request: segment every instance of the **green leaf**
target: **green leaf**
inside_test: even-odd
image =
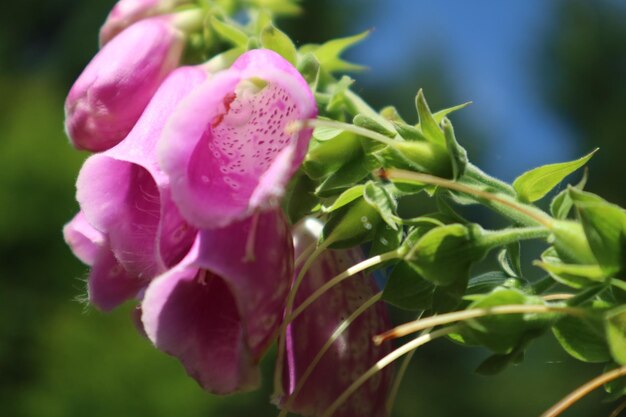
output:
[[[357,114],[353,120],[353,124],[360,127],[379,133],[390,138],[395,138],[397,133],[390,130],[374,119],[370,117],[366,116],[362,114]]]
[[[332,86],[332,90],[330,93],[330,98],[325,110],[329,112],[333,112],[341,110],[342,108],[346,106],[346,102],[347,100],[345,96],[346,91],[348,91],[349,87],[356,81],[349,77],[344,75],[337,83]]]
[[[614,380],[604,385],[605,391],[611,395],[605,401],[614,401],[619,399],[626,395],[626,378],[622,377]],[[609,372],[621,366],[612,362],[606,365],[603,372]]]
[[[468,163],[468,159],[466,150],[460,146],[456,139],[452,125],[448,119],[444,118],[441,123],[445,138],[446,145],[451,163],[452,171],[452,178],[457,179],[463,176]]]
[[[438,111],[437,112],[433,114],[433,117],[437,123],[441,123],[443,120],[445,118],[450,114],[466,107],[473,103],[470,101],[455,106]]]
[[[381,223],[378,227],[376,232],[373,238],[371,247],[369,251],[369,257],[371,257],[385,253],[399,248],[402,242],[403,234],[403,228],[399,228],[395,230],[385,223]]]
[[[464,276],[456,280],[449,285],[441,286],[443,285],[436,285],[433,297],[433,303],[432,310],[436,313],[443,313],[451,311],[457,308],[461,302],[466,291],[468,283],[468,276]]]
[[[363,184],[359,184],[350,188],[342,193],[330,206],[322,208],[322,211],[328,213],[332,212],[350,203],[363,195],[364,188],[365,188]]]
[[[571,210],[573,206],[573,201],[568,193],[570,193],[569,189],[565,189],[558,194],[552,201],[550,205],[550,211],[553,216],[558,219],[567,219]],[[588,168],[585,168],[583,176],[580,182],[573,187],[577,189],[582,190],[586,184],[588,176]]]
[[[387,120],[393,122],[399,122],[404,123],[404,121],[395,107],[391,106],[387,106],[380,111],[380,115]]]
[[[312,179],[322,179],[327,177],[351,161],[364,157],[360,139],[355,135],[347,132],[339,133],[335,140],[321,141],[315,138],[311,142],[309,150],[303,163],[303,169]]]
[[[384,187],[371,181],[368,181],[364,188],[363,196],[366,202],[367,202],[378,211],[382,219],[394,230],[399,230],[395,220],[397,217],[395,213],[397,208],[397,202]]]
[[[378,212],[361,197],[351,203],[331,213],[322,233],[322,241],[332,240],[331,248],[346,248],[358,245],[366,242],[372,240],[378,227],[383,222]]]
[[[506,281],[510,278],[509,276],[500,271],[492,271],[470,278],[467,288],[466,295],[480,295],[489,293],[496,288],[503,286]]]
[[[428,140],[423,134],[420,129],[405,123],[401,121],[392,121],[394,128],[403,139],[410,141],[422,141],[427,142]]]
[[[264,48],[272,50],[279,54],[293,65],[296,65],[297,61],[297,51],[295,46],[291,40],[286,34],[270,24],[263,29],[260,36],[261,44]]]
[[[589,265],[596,264],[597,260],[592,251],[585,233],[581,224],[573,221],[565,220],[558,220],[553,222],[551,230],[553,235],[551,238],[554,242],[555,249],[562,261],[575,264],[585,264]]]
[[[595,363],[600,363],[608,361],[611,357],[601,322],[590,319],[584,320],[578,317],[566,316],[562,318],[552,327],[552,331],[556,339],[566,352],[576,359],[584,362]]]
[[[370,174],[378,165],[377,161],[373,158],[362,154],[346,162],[343,166],[330,176],[317,188],[316,192],[319,196],[326,197],[338,194],[349,188],[362,180]]]
[[[533,202],[542,198],[566,177],[587,163],[598,149],[579,159],[568,162],[545,165],[528,171],[521,175],[513,182],[513,186],[517,192],[520,200],[524,201]]]
[[[366,31],[353,36],[331,40],[319,46],[311,45],[306,45],[301,48],[301,52],[313,52],[318,59],[322,68],[329,72],[336,72],[359,71],[365,67],[347,62],[340,58],[341,55],[345,50],[363,40],[369,35],[369,31]]]
[[[416,97],[416,106],[419,117],[419,125],[423,134],[428,140],[445,147],[446,140],[443,132],[440,128],[437,121],[433,116],[424,96],[422,89],[420,89]]]
[[[233,24],[224,22],[220,20],[215,16],[211,16],[210,21],[211,26],[219,36],[226,41],[236,46],[241,47],[248,47],[249,38],[247,34],[239,28]]]
[[[287,188],[286,194],[283,200],[284,204],[284,210],[292,225],[299,220],[312,212],[314,207],[318,204],[318,200],[314,193],[316,187],[316,183],[306,176],[303,172],[299,171],[290,182]]]
[[[622,365],[626,365],[626,306],[621,306],[608,312],[605,317],[606,321],[605,322],[607,335],[607,339],[612,356],[615,361],[616,362]]]
[[[277,15],[292,16],[300,14],[302,10],[298,4],[300,0],[245,0],[249,3],[261,9],[266,9]]]
[[[406,262],[400,262],[395,266],[385,287],[383,294],[383,300],[399,308],[412,311],[425,310],[431,308],[435,286],[431,283],[425,280],[412,268]]]
[[[522,277],[521,265],[520,252],[521,246],[519,242],[516,242],[509,245],[505,248],[500,251],[498,255],[498,261],[503,270],[510,276],[520,278]]]
[[[314,92],[317,90],[320,74],[320,66],[319,62],[315,56],[311,53],[306,53],[302,58],[298,64],[298,70]]]
[[[426,233],[405,256],[405,260],[425,279],[438,285],[449,285],[458,280],[463,280],[467,281],[472,263],[481,259],[485,256],[486,252],[483,248],[476,245],[474,236],[475,232],[460,224],[453,224],[435,228]]]
[[[626,211],[620,207],[609,203],[595,195],[570,188],[570,196],[574,202],[581,219],[586,237],[593,253],[606,274],[620,278],[626,279]]]
[[[519,350],[515,348],[508,354],[495,354],[490,356],[485,360],[476,368],[475,372],[480,375],[490,376],[503,372],[510,364],[518,364],[522,362],[524,357],[524,349]]]
[[[477,319],[469,320],[464,322],[471,331],[472,336],[483,345],[497,353],[506,354],[511,352],[523,339],[527,332],[541,330],[547,327],[555,315],[548,314],[538,315],[540,314],[520,314],[492,315]],[[470,305],[467,309],[481,309],[507,305],[544,305],[543,300],[539,297],[527,295],[518,290],[503,288],[496,289]]]
[[[541,255],[542,261],[535,261],[533,265],[538,266],[548,272],[551,277],[563,284],[576,289],[582,288],[605,281],[605,275],[599,266],[595,264],[588,265],[572,264],[563,263],[554,248],[549,248]]]

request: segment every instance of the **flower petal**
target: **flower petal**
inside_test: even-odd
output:
[[[284,305],[293,272],[293,250],[289,228],[280,209],[254,215],[250,218],[221,229],[205,230],[200,232],[200,252],[195,264],[222,277],[234,295],[244,326],[248,345],[255,358],[259,359],[271,342],[282,318]]]
[[[203,388],[209,391],[222,394],[252,389],[257,386],[259,378],[258,370],[247,348],[244,338],[244,332],[235,300],[223,279],[208,272],[183,263],[153,281],[146,292],[142,306],[143,312],[142,319],[146,333],[156,346],[179,359],[189,374],[198,381]]]
[[[285,130],[290,121],[315,117],[317,110],[312,92],[297,70],[276,53],[268,50],[253,50],[242,55],[230,69],[217,74],[186,99],[176,111],[166,129],[160,147],[160,158],[163,169],[170,175],[173,186],[173,197],[185,218],[193,225],[203,228],[222,227],[248,216],[259,208],[266,210],[276,207],[289,179],[298,168],[304,158],[311,134],[310,129],[289,135]]]
[[[196,231],[186,223],[180,215],[177,208],[171,201],[169,179],[159,168],[156,159],[156,143],[170,114],[178,103],[195,87],[206,78],[205,72],[198,67],[183,67],[173,72],[163,84],[132,131],[124,141],[106,152],[92,156],[85,163],[79,174],[77,185],[77,198],[88,220],[99,230],[108,235],[113,252],[127,271],[134,275],[149,279],[181,260],[192,244]]]

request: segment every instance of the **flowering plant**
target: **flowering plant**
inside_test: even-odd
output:
[[[273,17],[298,10],[291,0],[211,1],[119,1],[105,22],[100,34],[101,49],[71,88],[66,101],[66,130],[73,146],[95,152],[83,165],[76,184],[80,212],[63,229],[66,241],[79,259],[91,267],[88,284],[89,302],[105,311],[131,299],[137,301],[141,330],[156,347],[176,357],[205,390],[221,394],[254,389],[260,384],[258,363],[273,343],[276,347],[273,400],[285,415],[289,412],[310,416],[379,416],[390,414],[405,365],[394,374],[393,362],[424,344],[443,337],[465,346],[483,346],[494,353],[478,369],[491,374],[520,361],[531,340],[550,330],[564,349],[578,360],[606,363],[607,371],[543,414],[556,417],[583,394],[603,384],[616,397],[626,393],[617,379],[626,375],[626,211],[583,189],[584,181],[557,194],[546,211],[537,205],[552,189],[591,159],[595,151],[577,160],[538,167],[521,175],[511,185],[492,177],[471,163],[448,118],[465,104],[432,113],[421,90],[416,97],[417,124],[405,121],[391,106],[376,112],[350,88],[353,80],[339,74],[359,68],[341,58],[342,52],[367,34],[298,47],[274,24]],[[501,230],[488,230],[460,215],[454,207],[481,204],[503,216],[510,223]],[[535,265],[546,271],[544,279],[528,281],[520,261],[521,241],[543,239],[547,247]],[[399,216],[398,201],[420,193],[437,201],[438,212]],[[417,312],[418,320],[392,327],[387,306]],[[475,276],[471,269],[493,251],[498,251],[498,270]],[[394,349],[391,341],[416,332],[420,335]],[[382,278],[374,281],[372,271],[379,270]]]

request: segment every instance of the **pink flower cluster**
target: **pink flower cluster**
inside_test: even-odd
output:
[[[291,121],[312,118],[318,113],[312,91],[297,70],[279,55],[269,50],[252,50],[241,55],[230,68],[211,74],[202,66],[179,66],[187,35],[176,27],[176,15],[167,13],[180,1],[166,0],[121,0],[114,8],[101,31],[102,48],[73,85],[66,100],[66,130],[74,147],[97,152],[86,160],[77,179],[78,214],[64,228],[65,239],[77,257],[89,266],[88,293],[91,304],[106,312],[131,299],[139,300],[142,327],[155,346],[178,358],[191,376],[210,392],[228,393],[255,388],[259,382],[258,362],[277,336],[294,273],[294,248],[292,230],[278,205],[286,186],[305,156],[312,131],[287,132],[286,127]],[[367,338],[388,326],[386,313],[379,306],[364,315],[334,352],[328,354],[294,405],[294,411],[314,416],[352,381],[355,372],[374,363],[389,347],[374,348]],[[328,293],[290,325],[287,367],[290,385],[341,321],[359,306],[358,300],[372,291],[371,277],[361,277]],[[310,293],[356,260],[353,254],[329,252],[314,265],[296,300]],[[359,391],[367,405],[341,415],[382,415],[379,398],[384,391],[372,386],[370,391]],[[331,374],[341,368],[340,378]]]

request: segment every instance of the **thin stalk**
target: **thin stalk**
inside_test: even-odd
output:
[[[299,305],[290,315],[286,317],[284,321],[287,325],[300,315],[304,310],[329,290],[340,283],[344,280],[354,275],[372,267],[393,259],[398,259],[400,256],[397,250],[395,250],[367,259],[349,268],[345,271],[331,279],[319,288]]]
[[[426,174],[392,168],[385,171],[383,175],[385,178],[392,179],[414,181],[438,186],[467,194],[500,204],[511,209],[523,215],[527,218],[549,229],[552,229],[554,220],[548,215],[542,211],[535,208],[518,202],[507,196],[501,196],[464,184],[450,180]]]
[[[349,89],[345,91],[344,96],[349,100],[356,111],[358,113],[365,115],[374,119],[390,130],[395,131],[394,127],[388,120],[383,117],[377,112],[358,95]]]
[[[391,147],[395,147],[399,141],[394,140],[377,132],[351,124],[331,120],[313,119],[308,119],[306,120],[293,121],[286,127],[286,131],[290,133],[296,132],[308,128],[326,127],[328,128],[347,131],[376,141]]]
[[[626,365],[605,373],[587,382],[567,396],[541,415],[541,417],[556,417],[562,413],[586,395],[605,384],[621,377],[626,376]]]
[[[573,298],[574,296],[573,294],[565,293],[558,293],[554,294],[550,294],[542,296],[543,301],[558,301],[567,300]]]
[[[619,417],[619,416],[626,408],[626,399],[619,404],[617,408],[615,408],[609,416],[610,417]]]
[[[482,308],[458,311],[430,317],[406,323],[379,335],[374,336],[373,340],[376,344],[380,344],[387,340],[399,338],[415,332],[429,328],[461,321],[493,315],[510,314],[535,313],[562,313],[581,317],[585,315],[585,311],[581,308],[557,306],[535,305],[504,305],[487,308]]]
[[[283,370],[283,362],[286,346],[286,334],[287,326],[289,322],[286,318],[290,317],[297,291],[306,273],[317,258],[332,242],[331,238],[326,240],[318,246],[308,258],[297,276],[288,294],[285,306],[284,318],[279,329],[279,335],[277,343],[278,347],[275,366],[274,381],[274,394],[277,398],[283,394],[282,378]]]
[[[483,184],[494,188],[512,197],[516,197],[516,193],[514,189],[511,185],[492,176],[488,174],[483,171],[478,167],[472,163],[468,163],[465,171],[464,175],[479,182]]]
[[[379,292],[365,302],[337,327],[333,333],[318,352],[301,377],[293,393],[291,393],[284,407],[281,411],[278,417],[286,417],[290,408],[317,365],[325,354],[333,344],[356,319],[382,298],[382,292]]]
[[[412,349],[404,358],[398,370],[393,383],[388,397],[385,406],[387,415],[391,415],[395,401],[399,391],[402,381],[410,363],[416,351]],[[420,337],[430,332],[433,329],[426,329],[417,337]],[[423,311],[418,315],[417,320],[421,318]]]
[[[503,246],[523,240],[542,238],[546,238],[550,233],[550,231],[543,227],[526,227],[524,228],[511,228],[495,231],[488,231],[477,239],[480,245],[488,249],[500,246]]]
[[[378,361],[349,386],[324,412],[321,417],[331,417],[336,410],[362,385],[371,377],[399,358],[406,354],[431,341],[455,332],[459,330],[457,326],[450,326],[418,337],[394,350]]]

